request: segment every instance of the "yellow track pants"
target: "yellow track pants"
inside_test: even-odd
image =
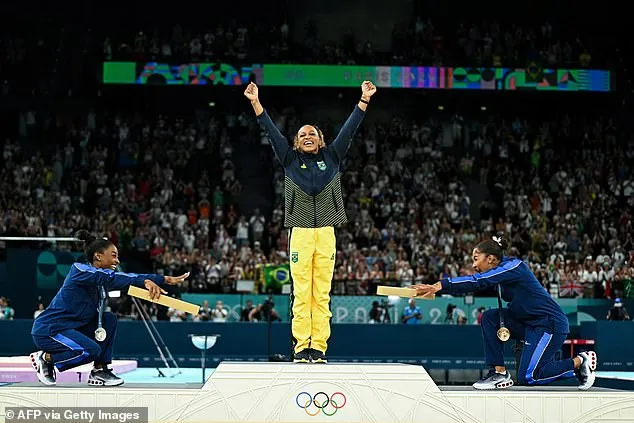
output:
[[[291,228],[289,236],[290,271],[292,280],[291,307],[292,315],[291,326],[295,354],[307,348],[312,348],[325,353],[327,349],[327,343],[331,333],[330,322],[332,314],[330,310],[330,294],[335,263],[336,245],[336,240],[333,226],[319,228]]]

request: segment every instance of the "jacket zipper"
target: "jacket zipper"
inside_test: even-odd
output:
[[[289,214],[293,214],[294,208],[295,194],[295,190],[294,188],[291,195],[291,199],[289,209]]]
[[[313,200],[313,211],[314,223],[314,227],[317,227],[317,213],[316,200],[316,196],[314,195],[312,196]],[[311,167],[312,177],[312,187],[313,193],[315,190],[315,165],[314,163]]]

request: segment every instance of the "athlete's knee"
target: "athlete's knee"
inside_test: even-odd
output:
[[[520,384],[527,385],[533,385],[537,384],[540,379],[540,375],[542,371],[542,367],[539,363],[534,367],[527,367],[521,366],[518,372],[518,377]]]
[[[114,313],[110,312],[104,312],[103,315],[102,323],[104,327],[108,327],[113,328],[117,326],[118,321],[117,317]]]
[[[482,315],[481,325],[495,324],[499,323],[499,310],[497,309],[492,309],[485,311]]]
[[[531,376],[527,377],[526,370],[527,369],[523,369],[521,367],[517,373],[517,381],[519,385],[529,385],[533,383],[534,383],[534,379]]]
[[[101,354],[101,347],[95,342],[86,343],[86,345],[83,345],[83,349],[82,354],[86,356],[86,358],[85,359],[89,361],[93,361],[98,358]]]

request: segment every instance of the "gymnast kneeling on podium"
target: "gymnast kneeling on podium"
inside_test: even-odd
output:
[[[120,264],[117,247],[107,238],[97,238],[82,230],[77,233],[76,238],[85,242],[85,263],[77,262],[73,264],[62,286],[47,308],[35,319],[31,333],[36,347],[41,350],[30,354],[31,361],[40,382],[46,385],[56,385],[56,371],[61,372],[82,365],[95,362],[87,383],[96,386],[117,386],[123,384],[124,380],[116,376],[108,366],[112,361],[113,344],[116,333],[117,319],[114,313],[104,311],[109,291],[122,290],[132,285],[146,288],[154,301],[167,292],[161,286],[180,284],[189,276],[189,272],[177,277],[154,274],[135,274],[116,272],[116,268]]]
[[[574,358],[557,359],[557,353],[561,351],[569,331],[569,322],[562,309],[535,277],[526,263],[517,258],[502,256],[507,244],[501,233],[491,239],[480,242],[473,250],[473,267],[477,274],[444,279],[433,285],[414,285],[418,295],[470,293],[491,287],[499,288],[500,308],[489,310],[483,313],[481,324],[486,363],[490,368],[489,375],[472,385],[476,389],[487,390],[508,388],[514,384],[510,374],[505,368],[504,357],[504,342],[510,338],[524,343],[518,371],[518,382],[523,385],[543,385],[562,379],[577,377],[580,391],[589,389],[594,384],[597,357],[594,351],[582,352]],[[501,307],[501,298],[509,303],[505,309]],[[499,335],[500,327],[506,328]]]

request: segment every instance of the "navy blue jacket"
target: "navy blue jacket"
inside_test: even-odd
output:
[[[438,294],[454,294],[474,292],[500,284],[502,289],[502,299],[508,303],[508,309],[514,319],[527,326],[535,328],[542,328],[550,333],[569,334],[569,321],[561,307],[549,294],[535,277],[526,263],[514,257],[503,257],[501,263],[496,267],[485,272],[472,275],[441,279],[442,289]]]
[[[31,334],[43,336],[51,336],[69,329],[76,329],[97,321],[99,300],[99,287],[103,286],[107,292],[125,289],[132,285],[144,288],[144,282],[147,278],[160,285],[165,285],[165,279],[163,275],[149,274],[134,274],[118,272],[108,269],[95,268],[91,265],[80,263],[74,263],[71,268],[62,286],[47,308],[35,319],[32,329]]]

